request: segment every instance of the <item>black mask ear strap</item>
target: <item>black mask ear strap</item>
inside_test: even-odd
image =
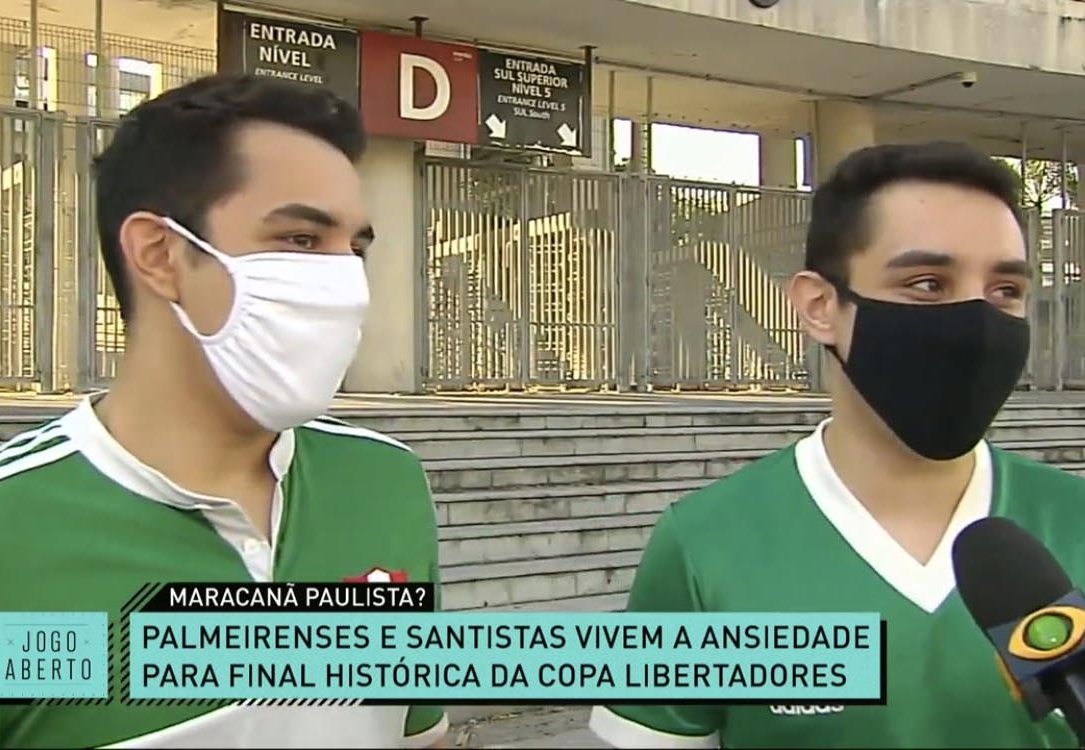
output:
[[[857,305],[862,300],[861,296],[852,290],[847,283],[837,278],[829,276],[822,276],[836,291],[841,300]],[[846,363],[835,345],[825,345],[826,350],[837,360],[842,367],[846,367]]]
[[[825,279],[836,291],[839,297],[844,301],[854,304],[858,303],[863,299],[860,295],[851,289],[847,282],[831,277],[825,277]]]

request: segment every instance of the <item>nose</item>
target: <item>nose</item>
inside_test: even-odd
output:
[[[959,278],[953,286],[953,297],[954,301],[967,301],[977,299],[987,299],[988,288],[988,280],[980,274]]]

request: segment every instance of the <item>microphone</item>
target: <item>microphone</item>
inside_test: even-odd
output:
[[[1078,746],[1085,749],[1085,599],[1050,552],[1041,543],[1008,518],[990,517],[974,522],[960,532],[953,545],[952,558],[958,591],[973,619],[996,649],[999,666],[1017,700],[1024,704],[1032,720],[1037,721],[1059,709],[1078,739]]]

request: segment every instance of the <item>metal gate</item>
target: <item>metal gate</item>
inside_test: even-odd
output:
[[[94,206],[93,158],[108,142],[117,123],[18,109],[1,109],[0,114],[0,386],[35,387],[43,392],[68,389],[80,390],[103,385],[111,376],[124,345],[118,307],[100,260]]]
[[[95,120],[79,121],[76,142],[76,156],[78,183],[76,200],[77,224],[78,313],[78,382],[82,389],[103,388],[114,375],[125,348],[125,331],[119,304],[102,260],[96,222],[95,187],[93,160],[110,143],[118,125],[117,121]]]
[[[648,261],[651,372],[648,379],[653,387],[707,388],[764,385],[799,387],[805,385],[807,340],[786,295],[784,284],[802,266],[808,195],[795,192],[733,187],[666,179],[652,179],[647,207],[650,217]]]
[[[1050,217],[1050,249],[1038,241],[1035,266],[1038,272],[1031,311],[1034,342],[1030,358],[1031,386],[1042,390],[1061,390],[1065,388],[1085,388],[1085,304],[1082,268],[1085,263],[1085,226],[1082,211],[1056,209]]]
[[[1,109],[0,114],[0,384],[12,386],[38,384],[45,390],[53,389],[54,309],[53,279],[55,250],[54,232],[57,206],[54,201],[59,148],[60,120],[55,116],[18,109]]]
[[[618,271],[617,266],[619,183],[617,176],[426,159],[423,164],[424,272],[427,302],[424,379],[429,386],[460,389],[471,387],[523,387],[530,385],[601,387],[616,381]]]
[[[523,388],[535,386],[646,388],[806,387],[810,346],[783,291],[783,282],[800,267],[810,196],[806,193],[697,183],[652,176],[551,170],[425,158],[422,163],[420,264],[424,281],[423,382],[429,388]],[[109,142],[118,124],[15,109],[0,111],[0,385],[43,389],[100,387],[108,383],[124,350],[124,328],[117,301],[100,258],[95,221],[93,159]],[[1056,210],[1049,218],[1028,211],[1028,242],[1037,280],[1030,308],[1033,342],[1024,383],[1036,389],[1085,388],[1085,213]]]
[[[423,382],[427,387],[448,389],[545,386],[692,388],[806,385],[806,340],[781,285],[800,267],[809,195],[793,191],[768,191],[633,175],[556,171],[438,159],[423,160],[422,250],[427,304]]]

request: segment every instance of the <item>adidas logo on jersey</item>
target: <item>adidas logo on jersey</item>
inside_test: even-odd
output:
[[[807,716],[836,714],[844,711],[844,706],[840,705],[771,705],[770,710],[773,715],[796,716]]]

